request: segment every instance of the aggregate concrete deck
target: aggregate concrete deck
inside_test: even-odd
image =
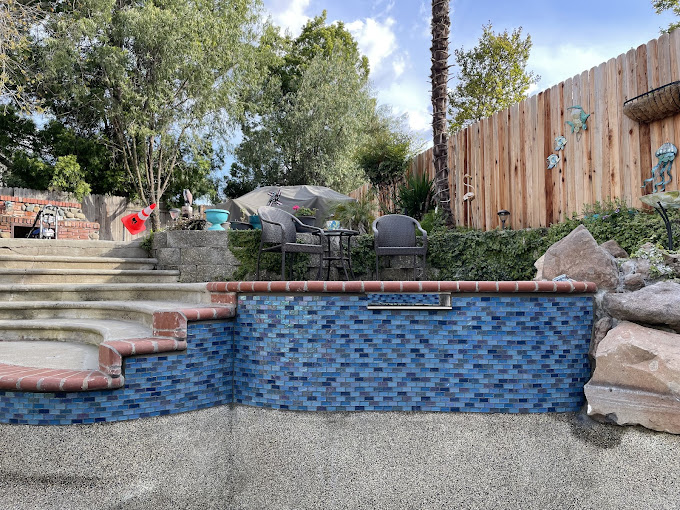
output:
[[[224,406],[190,413],[108,424],[47,427],[0,425],[0,508],[13,510],[170,509],[270,510],[533,509],[540,510],[679,509],[680,442],[676,436],[641,429],[599,424],[580,414],[513,415],[462,413],[309,413]]]

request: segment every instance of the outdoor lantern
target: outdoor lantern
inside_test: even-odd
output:
[[[510,211],[504,209],[497,212],[498,215],[501,221],[503,231],[506,227],[505,226],[506,221],[510,215]]]

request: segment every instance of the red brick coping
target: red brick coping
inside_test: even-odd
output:
[[[213,303],[223,302],[224,297],[218,293],[256,293],[265,292],[296,293],[300,292],[321,293],[362,293],[385,292],[415,292],[488,293],[555,293],[559,294],[576,293],[594,293],[598,290],[596,284],[591,282],[561,281],[557,282],[549,281],[347,281],[244,281],[240,282],[212,282],[207,284],[207,288],[212,294]]]
[[[187,325],[189,321],[212,320],[233,317],[235,313],[235,306],[199,306],[175,310],[154,312],[153,321],[153,337],[106,341],[99,345],[99,370],[69,370],[20,366],[0,363],[0,390],[40,392],[62,392],[85,391],[120,388],[125,385],[122,370],[123,358],[134,355],[157,354],[187,350]]]

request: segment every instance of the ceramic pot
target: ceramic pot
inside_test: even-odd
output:
[[[220,225],[223,223],[227,223],[229,215],[229,211],[220,209],[207,209],[205,212],[206,220],[212,224],[207,230],[216,231],[222,231],[225,229]]]

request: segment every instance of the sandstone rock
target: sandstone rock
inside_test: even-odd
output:
[[[598,346],[596,354],[596,367],[592,378],[585,387],[589,415],[602,416],[620,425],[637,424],[655,430],[680,434],[680,335],[648,328],[629,322],[622,322],[608,333]]]
[[[74,217],[75,215],[71,212],[70,211],[66,211],[65,213],[65,217],[69,219],[75,218]]]
[[[634,273],[633,274],[629,274],[625,276],[623,281],[625,289],[631,291],[639,290],[645,286],[645,281],[641,273]]]
[[[37,213],[38,212],[41,210],[41,207],[37,205],[35,206],[34,206],[32,210]]]
[[[605,316],[596,321],[593,327],[593,330],[590,348],[589,349],[589,355],[593,360],[597,351],[598,346],[612,328],[613,324],[613,320],[611,317]]]
[[[8,232],[1,232],[0,234],[0,238],[10,238],[11,236],[12,235]]]
[[[92,232],[88,234],[89,239],[94,240],[99,240],[99,233],[97,232]]]
[[[598,245],[596,241],[584,226],[580,225],[566,237],[553,245],[547,250],[544,256],[543,273],[543,278],[549,280],[565,273],[569,278],[580,281],[591,281],[597,284],[599,288],[613,290],[619,285],[619,272],[614,257]]]
[[[609,315],[618,319],[646,324],[655,324],[666,325],[680,333],[680,284],[669,282],[660,282],[630,293],[607,294],[603,300],[603,307]]]
[[[636,273],[637,272],[637,268],[636,263],[634,260],[627,260],[623,262],[622,262],[620,266],[620,270],[622,273],[624,277],[630,274]]]
[[[627,252],[614,240],[612,239],[600,245],[600,247],[610,253],[613,257],[618,258],[628,258],[629,256]]]
[[[537,270],[536,277],[535,275],[534,281],[539,281],[543,280],[543,271],[544,259],[545,255],[544,255],[535,261],[534,265]]]

